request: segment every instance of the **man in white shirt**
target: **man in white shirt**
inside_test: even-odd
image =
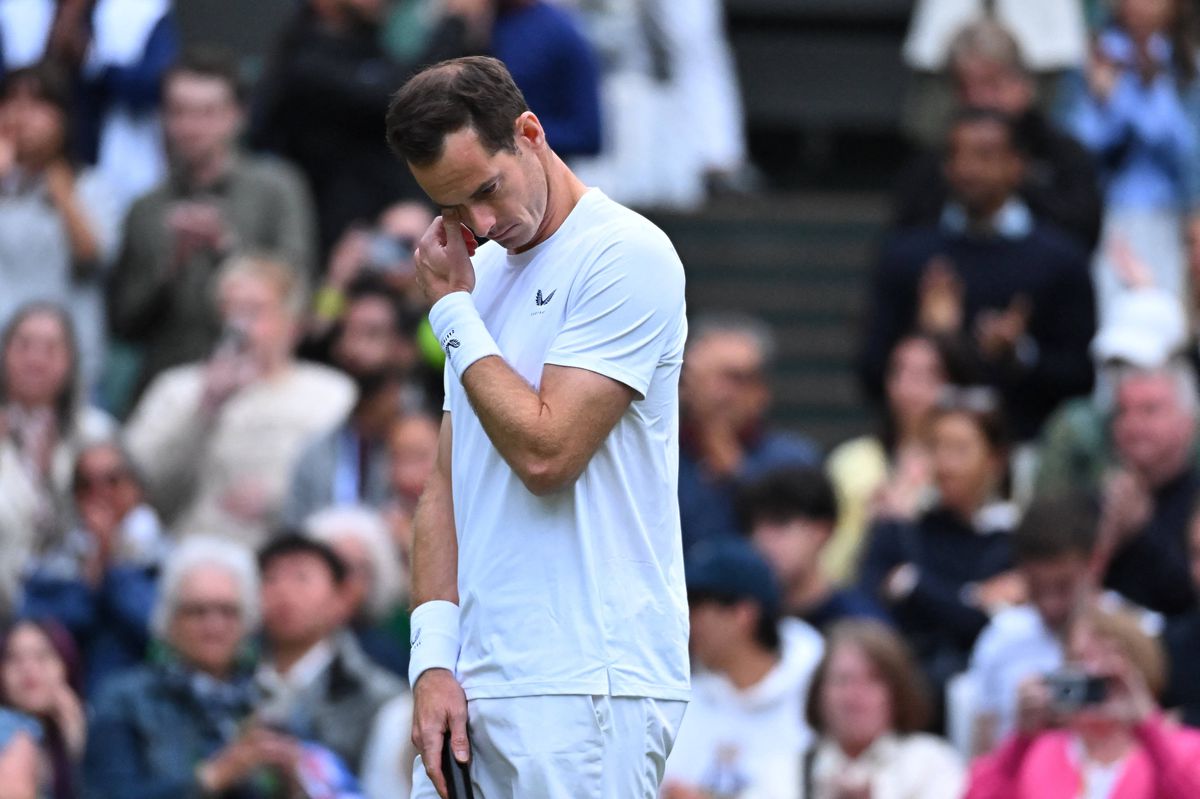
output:
[[[1095,545],[1095,516],[1086,501],[1075,495],[1040,498],[1032,504],[1016,530],[1013,543],[1015,560],[1026,583],[1030,602],[1003,610],[994,616],[975,644],[969,674],[977,694],[972,747],[977,754],[989,751],[1015,728],[1018,686],[1027,678],[1059,669],[1064,662],[1063,637],[1073,613],[1088,597],[1091,585],[1089,568]]]
[[[687,581],[691,614],[691,646],[695,664],[694,694],[667,765],[663,799],[684,799],[697,795],[724,797],[767,788],[779,777],[774,765],[789,758],[799,762],[814,737],[804,717],[809,684],[825,647],[820,634],[800,619],[781,619],[782,593],[768,563],[744,539],[732,538],[700,542],[689,551]]]
[[[394,96],[388,116],[388,138],[443,214],[420,241],[416,257],[417,278],[433,308],[429,319],[447,355],[447,395],[437,466],[415,518],[411,682],[415,691],[414,742],[419,750],[414,797],[447,796],[440,760],[444,737],[483,797],[653,799],[689,692],[686,601],[676,488],[678,471],[678,380],[686,332],[683,267],[667,237],[647,221],[580,182],[549,147],[542,127],[501,63],[485,57],[446,62],[416,75]],[[475,233],[491,240],[476,251]]]

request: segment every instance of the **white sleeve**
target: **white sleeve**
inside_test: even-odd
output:
[[[376,714],[363,756],[361,778],[363,793],[367,799],[405,799],[410,796],[413,764],[416,756],[410,741],[413,707],[411,694],[405,691],[382,706]]]
[[[553,341],[545,358],[546,364],[581,368],[596,372],[628,385],[644,398],[656,369],[673,342],[682,343],[685,310],[683,268],[666,235],[653,231],[634,239],[622,241],[606,248],[582,273],[570,296],[563,327]]]

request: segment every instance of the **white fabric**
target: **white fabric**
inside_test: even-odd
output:
[[[903,736],[884,735],[857,758],[849,759],[832,741],[821,741],[813,765],[813,796],[805,796],[803,784],[803,760],[799,756],[771,763],[769,768],[773,777],[758,788],[746,792],[737,799],[837,799],[834,784],[840,779],[868,784],[870,799],[958,799],[963,795],[966,775],[962,761],[948,744],[935,736],[919,733]]]
[[[3,46],[4,68],[8,71],[29,66],[42,59],[56,9],[54,0],[0,0],[0,36]]]
[[[460,291],[446,295],[433,305],[428,316],[434,334],[456,374],[461,378],[467,368],[482,358],[500,355],[499,348],[488,332],[474,305],[468,292]]]
[[[1009,28],[1018,42],[1026,64],[1035,71],[1048,71],[1080,66],[1087,56],[1088,38],[1082,3],[1077,0],[995,0],[995,14],[999,21]],[[906,63],[912,68],[927,71],[937,71],[945,66],[951,41],[960,29],[983,16],[984,0],[918,0],[911,21],[903,52]]]
[[[415,686],[421,674],[430,668],[444,668],[452,672],[455,670],[460,647],[459,638],[461,615],[458,605],[442,599],[422,603],[412,613],[410,619],[410,660],[408,674],[410,686]]]
[[[468,709],[472,759],[470,773],[476,799],[656,799],[665,764],[686,706],[684,702],[628,697],[590,696],[538,696],[469,701]],[[418,755],[414,765],[412,799],[433,799],[437,797]]]
[[[723,675],[703,671],[693,676],[693,695],[667,766],[666,778],[718,795],[735,795],[740,791],[763,788],[778,779],[770,764],[791,758],[798,760],[812,742],[813,734],[803,717],[811,678],[825,648],[821,635],[802,621],[787,618],[781,625],[781,662],[758,683],[742,692]]]
[[[1113,790],[1123,773],[1129,757],[1123,757],[1112,763],[1104,764],[1089,758],[1080,739],[1076,738],[1072,740],[1069,752],[1078,769],[1081,776],[1080,799],[1109,799],[1113,794]]]
[[[1063,664],[1063,645],[1047,627],[1033,605],[1023,605],[1006,609],[995,615],[977,640],[971,657],[970,676],[977,686],[976,710],[994,717],[996,721],[994,743],[1003,740],[1015,727],[1017,688],[1022,681],[1031,676],[1055,670]]]
[[[1184,246],[1184,226],[1179,214],[1168,210],[1109,208],[1105,211],[1101,241],[1093,258],[1092,271],[1097,297],[1097,314],[1102,329],[1113,318],[1113,306],[1131,291],[1120,279],[1114,256],[1117,247],[1127,247],[1136,259],[1149,268],[1152,285],[1182,303],[1186,302],[1187,262]]]
[[[92,15],[93,35],[85,69],[90,72],[97,71],[109,66],[130,66],[140,60],[144,52],[146,42],[155,26],[170,10],[170,0],[99,0]]]
[[[295,363],[274,378],[255,381],[228,399],[210,421],[200,410],[205,381],[205,363],[170,368],[154,379],[139,402],[125,428],[125,439],[135,463],[146,477],[157,507],[163,510],[169,526],[179,537],[197,533],[227,536],[256,547],[265,542],[282,507],[289,480],[306,443],[337,428],[346,418],[357,396],[353,384],[343,374],[317,364]],[[250,519],[237,513],[227,500],[246,490],[259,492],[263,514]]]
[[[111,188],[123,211],[137,198],[155,186],[166,175],[166,160],[158,111],[133,114],[121,106],[106,110],[99,136],[97,167]],[[83,69],[86,75],[96,75],[110,67],[126,67],[136,64],[144,55],[147,42],[156,25],[170,10],[170,0],[99,0],[92,15],[93,37]]]
[[[411,694],[405,691],[382,706],[376,714],[368,741],[363,754],[360,783],[366,799],[408,799],[412,789],[412,764],[415,754],[411,741],[413,703]]]
[[[482,246],[474,258],[477,277],[473,300],[509,365],[536,390],[545,364],[587,369],[631,386],[638,395],[572,485],[542,498],[531,494],[488,439],[459,381],[448,377],[446,407],[451,413],[453,506],[459,544],[458,577],[462,625],[458,675],[469,699],[545,694],[578,694],[687,699],[689,682],[687,654],[688,621],[677,494],[678,456],[678,382],[686,330],[683,268],[668,238],[649,222],[593,189],[586,194],[551,238],[525,253],[510,256],[494,241]]]

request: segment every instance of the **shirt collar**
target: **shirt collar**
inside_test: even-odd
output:
[[[325,639],[314,646],[299,659],[285,675],[280,673],[272,661],[265,662],[259,671],[259,680],[271,687],[280,687],[294,691],[308,688],[330,667],[336,654],[335,648],[329,639]]]
[[[1024,238],[1033,231],[1033,218],[1028,206],[1018,198],[1012,197],[993,216],[987,226],[991,233],[1002,238],[1014,240]],[[971,229],[965,208],[961,204],[952,201],[944,207],[940,221],[940,228],[946,232],[963,236],[978,232]]]

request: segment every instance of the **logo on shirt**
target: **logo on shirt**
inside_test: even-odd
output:
[[[456,330],[452,329],[446,333],[441,343],[444,350],[449,354],[450,349],[456,348],[460,347],[460,341],[453,337]]]
[[[541,290],[538,290],[535,297],[535,304],[540,307],[548,305],[556,293],[556,288],[543,298]]]

